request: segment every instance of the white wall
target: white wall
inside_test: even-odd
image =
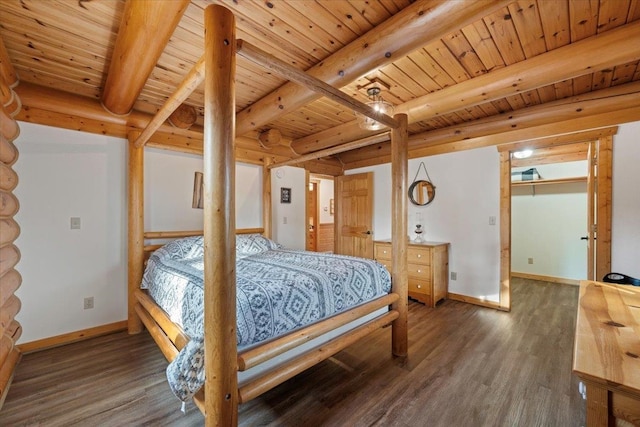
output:
[[[409,205],[409,227],[406,233],[413,239],[415,235],[416,213],[421,213],[423,218],[424,237],[430,241],[450,242],[449,270],[457,273],[457,281],[449,281],[449,292],[495,301],[499,300],[499,205],[499,156],[495,146],[479,149],[410,160],[408,173],[410,185],[418,170],[420,162],[424,161],[429,175],[436,188],[435,201],[424,207]],[[385,239],[391,237],[391,166],[388,164],[348,171],[348,174],[370,171],[374,171],[374,239]],[[489,216],[496,217],[496,225],[489,225]],[[417,178],[424,179],[424,171]]]
[[[127,273],[126,140],[20,122],[21,134],[15,143],[21,152],[15,167],[21,181],[15,191],[21,205],[17,218],[22,233],[16,243],[23,255],[17,267],[23,278],[22,285],[16,293],[23,303],[17,318],[23,328],[20,344],[124,320],[127,316]],[[154,231],[202,229],[202,209],[192,209],[194,171],[202,171],[202,157],[153,149],[145,149],[145,229]],[[239,228],[262,227],[262,167],[239,163],[236,167],[236,221]],[[70,230],[70,217],[81,217],[81,230]],[[94,309],[83,310],[83,299],[94,296]]]
[[[21,206],[16,219],[22,229],[16,244],[23,254],[17,268],[24,281],[16,293],[23,303],[17,318],[23,327],[22,343],[123,320],[127,318],[126,289],[127,274],[125,174],[126,144],[120,139],[71,131],[20,122],[21,133],[15,143],[21,154],[15,168],[19,176],[19,184],[15,191]],[[83,310],[83,299],[90,296],[95,297],[94,310]],[[81,230],[70,230],[70,217],[81,217]]]
[[[274,240],[290,249],[305,250],[306,227],[305,216],[306,194],[307,189],[306,184],[306,173],[304,169],[295,167],[285,166],[279,168],[275,168],[271,170],[272,198],[272,236]],[[291,203],[281,203],[281,188],[291,188]]]
[[[320,216],[319,220],[320,224],[334,223],[334,215],[330,213],[330,200],[334,198],[334,180],[326,179],[320,179],[319,189],[320,209]]]
[[[202,156],[172,152],[165,150],[146,148],[145,156],[145,231],[187,230],[199,230],[203,228],[203,209],[192,209],[192,202],[195,172],[202,172],[203,168]],[[236,228],[253,228],[262,226],[262,166],[256,165],[236,163]]]
[[[586,182],[576,183],[550,184],[534,186],[522,186],[512,187],[512,263],[511,270],[515,272],[578,280],[587,278],[587,242],[579,239],[587,234],[587,195]],[[586,177],[588,170],[587,160],[535,166],[543,179],[551,179],[569,177]],[[528,264],[528,258],[533,258],[533,264]],[[524,168],[514,168],[515,172]]]
[[[640,278],[640,177],[639,173],[640,167],[640,121],[619,126],[618,134],[614,136],[613,169],[613,195],[612,254],[612,271],[618,272]]]

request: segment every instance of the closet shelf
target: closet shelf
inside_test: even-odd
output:
[[[551,179],[546,179],[523,181],[516,181],[511,183],[512,186],[527,186],[534,185],[555,184],[559,184],[581,182],[587,182],[587,176],[582,176],[580,177],[574,177]]]

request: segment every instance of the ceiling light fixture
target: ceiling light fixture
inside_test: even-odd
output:
[[[394,106],[388,102],[384,101],[381,95],[381,89],[376,86],[367,89],[367,94],[372,101],[365,103],[371,108],[378,113],[393,116],[394,110]],[[355,112],[360,128],[367,130],[379,130],[385,128],[385,125],[375,120],[360,113]]]
[[[532,155],[533,151],[529,149],[524,149],[526,150],[516,151],[518,152],[513,152],[513,157],[517,158],[518,159],[522,159],[530,157]]]

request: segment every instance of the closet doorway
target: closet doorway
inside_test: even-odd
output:
[[[526,149],[539,150],[549,150],[555,147],[584,142],[588,143],[586,157],[588,162],[587,185],[587,222],[584,226],[587,248],[587,279],[598,279],[611,270],[611,232],[612,162],[613,136],[617,131],[617,127],[606,128],[503,145],[498,147],[500,158],[500,239],[501,251],[500,274],[500,308],[509,311],[511,306],[511,289],[510,284],[512,247],[511,212],[512,186],[511,177],[513,153]],[[569,153],[555,154],[548,153],[547,157],[558,156],[557,162],[571,160]]]
[[[588,245],[586,234],[588,223],[588,193],[587,178],[589,169],[587,160],[589,143],[584,142],[534,150],[527,158],[512,157],[511,212],[511,278],[517,277],[548,282],[577,285],[579,281],[587,279]]]

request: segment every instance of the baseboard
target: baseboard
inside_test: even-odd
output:
[[[472,304],[504,311],[508,311],[505,308],[501,307],[498,302],[490,301],[474,297],[459,294],[451,293],[447,294],[448,299]]]
[[[540,275],[535,274],[515,272],[511,272],[511,277],[514,277],[528,279],[543,281],[554,283],[565,284],[570,285],[579,286],[581,280],[561,278],[557,277]]]
[[[17,345],[17,348],[24,354],[42,350],[84,340],[111,333],[122,331],[127,329],[127,320],[121,321],[69,333]]]

